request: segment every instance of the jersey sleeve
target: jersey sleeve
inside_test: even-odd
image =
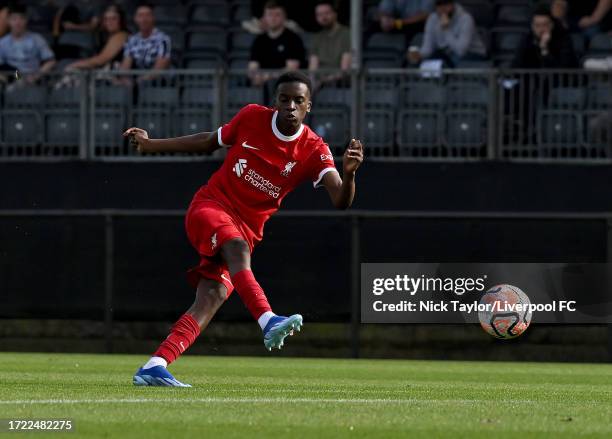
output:
[[[217,133],[217,139],[220,146],[229,148],[234,144],[238,136],[238,131],[245,118],[246,117],[256,111],[257,105],[249,104],[241,109],[228,123],[218,128]]]
[[[337,172],[334,162],[333,156],[328,145],[321,140],[319,140],[320,143],[314,155],[310,172],[310,177],[313,183],[314,189],[322,186],[321,182],[325,174],[329,172]]]

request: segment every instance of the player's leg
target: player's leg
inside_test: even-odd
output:
[[[191,346],[202,330],[206,328],[213,317],[226,299],[228,290],[226,286],[214,280],[201,278],[198,284],[195,300],[193,304],[172,327],[170,333],[146,364],[136,372],[133,382],[137,385],[170,386],[182,387],[187,386],[174,378],[165,368],[174,361]]]
[[[226,241],[221,247],[221,255],[229,270],[233,285],[247,308],[253,317],[259,324],[264,334],[264,345],[270,350],[274,347],[282,348],[286,335],[292,335],[294,329],[299,331],[303,323],[301,315],[297,314],[287,317],[274,315],[262,288],[255,278],[251,268],[251,259],[250,248],[245,240],[237,238]]]

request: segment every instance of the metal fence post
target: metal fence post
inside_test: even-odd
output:
[[[351,354],[353,358],[359,358],[360,354],[360,315],[361,311],[360,294],[360,256],[361,252],[360,247],[360,218],[359,214],[352,214],[350,218],[351,232],[351,320],[351,328],[350,332],[351,342]]]
[[[106,212],[105,217],[105,278],[104,282],[105,286],[104,303],[105,338],[106,349],[107,353],[113,353],[113,304],[114,282],[114,224],[112,214]]]
[[[90,75],[86,72],[78,72],[78,76],[80,91],[79,120],[79,159],[85,160],[89,157],[88,150],[88,116],[89,110],[88,106],[89,100],[89,79]]]

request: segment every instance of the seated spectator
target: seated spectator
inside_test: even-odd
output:
[[[337,69],[348,70],[351,66],[351,42],[349,29],[338,22],[338,16],[332,1],[320,1],[315,9],[316,20],[322,29],[313,36],[311,53],[309,61],[309,70],[316,70],[320,68],[329,69]]]
[[[600,32],[605,32],[612,29],[612,0],[569,0],[568,10],[568,14],[570,25],[570,30],[580,30],[589,38]]]
[[[90,34],[93,39],[99,27],[99,17],[101,14],[100,0],[65,0],[57,2],[61,7],[55,15],[53,22],[53,35],[57,40],[64,31],[76,31]],[[58,44],[54,47],[58,59],[80,58],[80,48],[75,46]]]
[[[486,48],[477,30],[473,17],[460,5],[453,0],[436,0],[435,12],[430,15],[426,22],[423,42],[420,50],[410,50],[408,54],[409,61],[414,64],[426,59],[442,59],[448,67],[453,67],[463,60],[483,60],[486,55]]]
[[[566,29],[569,29],[570,24],[568,18],[568,4],[567,0],[552,0],[550,8],[550,11],[553,18]]]
[[[531,31],[525,38],[518,50],[512,64],[512,68],[573,68],[578,67],[578,61],[574,51],[572,41],[568,32],[552,17],[550,7],[544,3],[537,6],[532,17]]]
[[[280,69],[295,70],[305,66],[305,49],[300,36],[285,27],[286,14],[285,9],[275,1],[269,1],[265,4],[263,19],[266,23],[267,32],[256,37],[251,48],[250,60],[248,66],[251,80],[254,85],[261,85],[273,78],[273,74],[259,72],[259,69]]]
[[[10,31],[8,20],[9,12],[10,8],[9,7],[9,2],[3,0],[0,4],[0,38],[8,34]]]
[[[109,66],[116,69],[120,64],[123,57],[123,48],[129,36],[127,25],[126,15],[123,9],[119,6],[114,4],[107,7],[103,15],[101,42],[98,54],[92,57],[76,61],[66,66],[66,70],[85,69],[91,69]]]
[[[434,8],[434,0],[382,0],[379,4],[379,21],[380,29],[384,32],[391,32],[393,31],[406,33],[409,39],[414,35],[423,31],[426,20]]]
[[[171,41],[168,35],[158,30],[155,26],[155,20],[152,5],[141,5],[136,9],[134,19],[139,32],[130,36],[124,48],[123,55],[123,59],[120,66],[121,70],[137,69],[154,70],[163,70],[169,68],[171,61]],[[146,80],[151,79],[150,75],[145,77],[139,77],[139,80]]]
[[[0,70],[15,72],[18,71],[28,83],[32,83],[39,79],[42,75],[50,71],[55,64],[55,56],[46,41],[40,34],[28,31],[27,26],[27,12],[25,7],[17,5],[12,7],[9,13],[9,17],[10,33],[0,39]]]

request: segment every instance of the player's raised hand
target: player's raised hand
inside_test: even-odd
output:
[[[363,160],[363,147],[362,143],[358,140],[352,139],[349,145],[344,154],[343,159],[343,167],[344,173],[354,173],[358,169],[361,164]]]
[[[146,152],[145,147],[145,142],[149,139],[147,131],[136,127],[132,127],[128,129],[123,133],[123,137],[129,137],[130,145],[135,148],[141,153]]]

